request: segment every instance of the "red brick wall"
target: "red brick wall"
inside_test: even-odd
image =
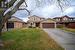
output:
[[[22,28],[23,27],[23,23],[21,22],[14,22],[14,28]]]
[[[69,23],[67,27],[70,28],[75,28],[75,22],[73,23]]]
[[[64,23],[60,24],[62,23],[57,23],[57,28],[62,27],[72,28],[75,29],[75,22],[70,22],[67,24],[68,23]]]

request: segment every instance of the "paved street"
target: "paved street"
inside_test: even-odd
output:
[[[75,50],[75,34],[74,33],[66,32],[62,30],[58,29],[44,29],[44,31],[48,33],[48,35],[54,39],[58,44],[64,48],[66,49],[64,50]]]

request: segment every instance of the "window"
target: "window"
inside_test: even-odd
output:
[[[31,24],[32,26],[32,23]]]
[[[41,18],[40,19],[41,21]]]
[[[63,20],[68,20],[68,18],[64,17]]]
[[[60,19],[56,19],[56,21],[60,21]]]
[[[35,22],[35,18],[34,16],[34,20]]]

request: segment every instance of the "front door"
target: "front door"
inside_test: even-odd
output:
[[[39,27],[40,23],[36,23],[36,27]]]

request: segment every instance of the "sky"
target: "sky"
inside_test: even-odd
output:
[[[54,18],[54,17],[59,17],[64,15],[67,15],[72,17],[75,17],[75,0],[70,0],[70,2],[69,2],[71,6],[65,6],[65,8],[63,9],[63,13],[60,8],[57,6],[56,2],[54,2],[52,3],[52,2],[50,3],[49,0],[39,0],[40,2],[38,2],[38,0],[36,1],[35,0],[27,0],[27,5],[28,5],[27,9],[31,12],[31,15],[37,15],[37,16],[44,17],[44,18]],[[26,22],[28,19],[29,15],[28,15],[28,12],[26,10],[18,10],[15,14],[12,15],[18,17],[24,20],[23,21],[25,21]],[[23,3],[20,8],[25,8],[25,4]],[[69,0],[68,1],[69,1]],[[38,5],[39,4],[39,5]]]

